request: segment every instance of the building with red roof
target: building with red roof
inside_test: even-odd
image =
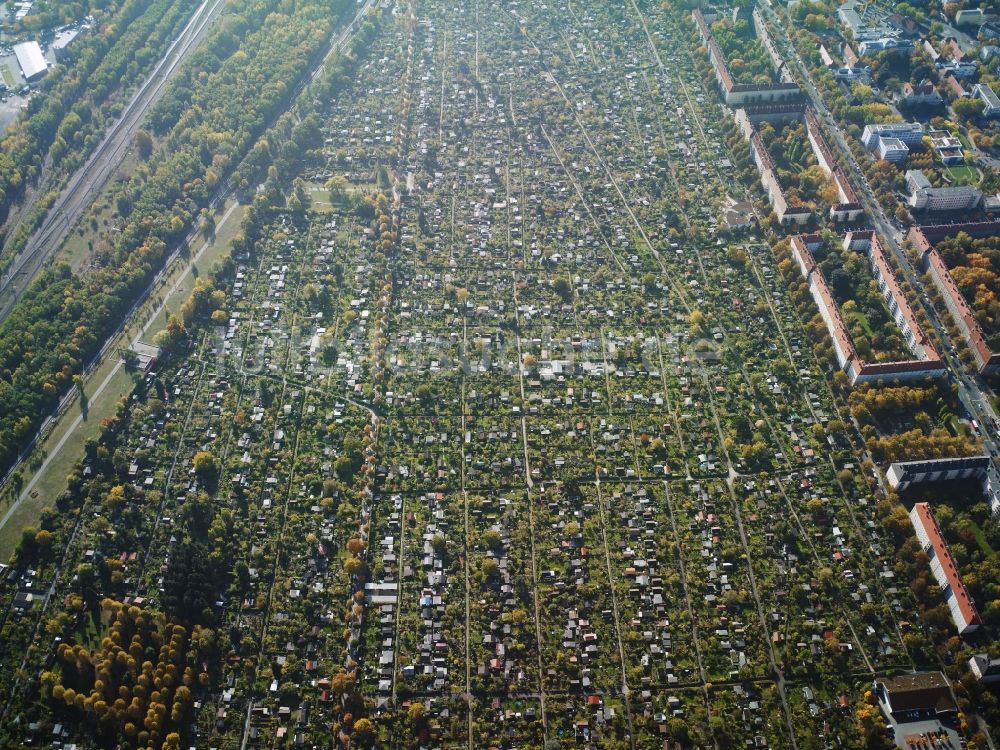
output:
[[[830,334],[839,363],[850,379],[851,383],[918,379],[945,375],[946,367],[934,345],[923,331],[902,291],[876,234],[870,231],[847,232],[844,242],[844,249],[864,253],[868,258],[872,273],[885,300],[887,306],[913,355],[913,359],[893,362],[867,362],[857,353],[840,309],[828,284],[811,251],[822,246],[823,238],[816,234],[794,236],[791,241],[792,257],[797,263]]]
[[[943,537],[934,515],[928,503],[915,503],[909,515],[917,537],[930,559],[930,567],[945,600],[949,607],[952,619],[960,635],[965,635],[978,629],[982,621],[973,601],[961,578],[949,548]]]

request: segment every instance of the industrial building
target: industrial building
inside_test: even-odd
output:
[[[48,65],[37,42],[32,41],[14,45],[13,50],[26,82],[32,82],[44,77],[48,70]]]

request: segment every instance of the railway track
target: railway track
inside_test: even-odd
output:
[[[104,138],[84,164],[75,172],[58,197],[44,220],[15,259],[9,273],[0,278],[0,323],[8,317],[18,301],[45,263],[59,248],[65,235],[73,228],[120,163],[151,106],[158,100],[176,71],[190,52],[195,48],[213,19],[221,12],[227,0],[204,0],[146,80],[129,101],[119,119],[108,128]]]

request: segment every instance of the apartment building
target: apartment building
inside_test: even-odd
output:
[[[986,455],[977,456],[910,461],[892,463],[887,472],[887,479],[891,487],[900,491],[906,490],[910,485],[915,484],[985,478],[989,469],[990,457]]]
[[[848,232],[844,241],[844,249],[864,253],[870,262],[873,275],[886,301],[887,306],[913,355],[913,359],[893,362],[866,362],[858,354],[851,339],[845,322],[827,281],[813,256],[813,251],[822,246],[823,240],[819,235],[800,235],[792,238],[792,255],[807,283],[830,335],[839,364],[847,374],[852,385],[859,382],[898,381],[942,376],[947,370],[934,346],[921,329],[909,304],[901,290],[879,240],[873,232]]]
[[[968,591],[963,582],[951,553],[928,503],[916,503],[910,512],[910,519],[917,537],[928,556],[931,570],[949,608],[952,619],[960,635],[972,633],[980,627],[982,620]]]
[[[936,241],[963,232],[975,237],[1000,233],[1000,222],[983,222],[970,224],[919,226],[911,227],[907,236],[922,258],[924,270],[928,272],[944,300],[949,313],[961,333],[963,339],[973,353],[979,372],[986,376],[1000,371],[1000,353],[993,352],[969,305],[956,284],[943,260],[932,244]]]

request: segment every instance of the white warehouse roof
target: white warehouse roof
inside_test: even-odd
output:
[[[40,47],[37,42],[32,41],[18,44],[13,48],[19,65],[26,80],[32,80],[47,71],[48,64],[44,58]]]

